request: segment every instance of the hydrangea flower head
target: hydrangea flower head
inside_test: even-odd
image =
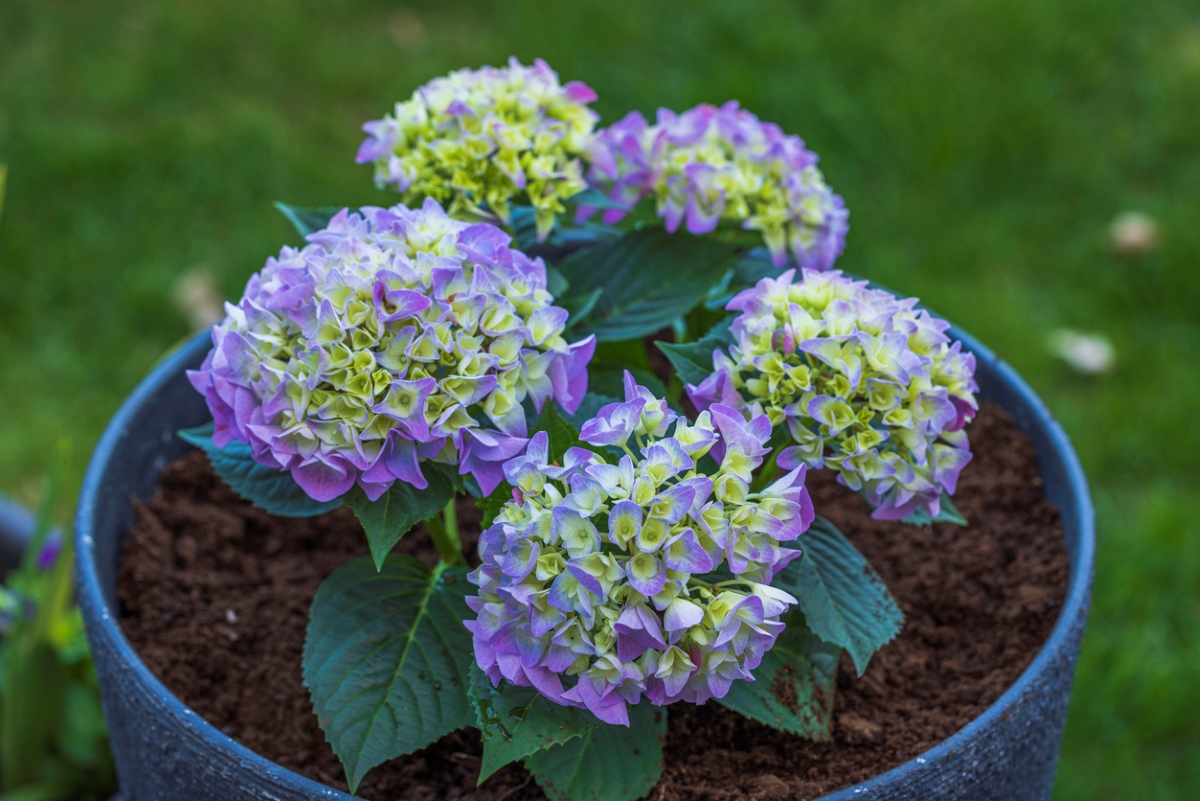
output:
[[[730,327],[736,343],[726,353],[714,351],[714,373],[698,386],[687,386],[696,408],[749,403],[763,409],[774,425],[786,423],[796,445],[779,452],[778,464],[784,468],[801,464],[835,469],[840,483],[865,494],[880,519],[901,519],[921,508],[937,516],[943,491],[954,493],[960,471],[972,457],[964,428],[977,411],[974,357],[944,333],[950,324],[915,309],[916,299],[900,299],[834,272],[804,271],[799,282],[791,269],[777,278],[766,278],[733,298],[726,308],[741,312]]]
[[[511,201],[524,196],[535,210],[539,238],[544,238],[553,226],[556,215],[564,210],[563,201],[586,188],[581,160],[598,116],[587,104],[597,99],[593,90],[577,80],[560,86],[557,74],[540,58],[529,68],[513,58],[507,68],[464,69],[436,79],[418,89],[408,101],[397,103],[394,114],[365,124],[366,138],[357,154],[358,163],[374,163],[377,184],[394,184],[407,204],[430,196],[447,205],[452,217],[498,218],[508,224]]]
[[[725,219],[747,230],[760,231],[777,267],[786,263],[789,251],[801,267],[822,270],[830,268],[843,250],[849,217],[841,197],[831,191],[816,165],[818,160],[799,137],[785,135],[778,126],[764,122],[732,101],[720,107],[704,104],[679,114],[661,108],[653,127],[636,111],[596,135],[589,152],[589,181],[616,202],[630,206],[652,193],[668,231],[674,232],[684,221],[690,234],[710,233]],[[609,209],[603,219],[611,225],[624,215],[622,209]],[[582,218],[596,211],[580,207]]]
[[[594,338],[569,345],[562,336],[568,312],[551,304],[544,264],[508,247],[510,236],[490,224],[471,225],[448,217],[436,201],[428,198],[422,208],[363,208],[360,213],[340,212],[300,250],[286,247],[251,278],[238,305],[226,304],[227,317],[213,329],[213,347],[199,371],[188,372],[194,387],[204,395],[215,420],[214,443],[221,447],[236,439],[249,444],[256,461],[290,473],[308,495],[322,502],[339,497],[357,483],[373,501],[399,479],[421,489],[428,485],[419,462],[433,460],[457,465],[461,474],[473,474],[486,493],[502,480],[501,463],[523,451],[528,439],[523,399],[530,398],[538,410],[551,396],[570,411],[578,406],[587,388],[586,366],[594,349]]]
[[[776,573],[800,553],[784,546],[805,532],[814,517],[801,465],[758,494],[750,492],[751,472],[762,463],[771,429],[769,419],[717,404],[689,423],[625,373],[625,401],[605,406],[580,429],[580,438],[597,449],[571,448],[559,464],[549,463],[546,433],[535,434],[526,453],[503,465],[514,494],[479,540],[480,567],[468,576],[480,591],[467,601],[478,616],[466,625],[472,631],[477,663],[493,681],[533,687],[556,703],[586,708],[606,722],[628,725],[627,706],[645,697],[658,706],[682,700],[698,703],[726,694],[734,680],[748,680],[785,625],[778,619],[797,599],[769,585]],[[599,455],[607,446],[625,452],[616,465]],[[719,463],[714,472],[704,472],[697,464],[708,453]]]

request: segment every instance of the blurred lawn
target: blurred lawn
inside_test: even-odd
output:
[[[0,490],[30,502],[37,497],[56,437],[69,434],[76,446],[75,481],[106,419],[159,355],[189,331],[170,298],[184,271],[209,270],[230,298],[280,244],[296,238],[270,204],[276,198],[303,205],[387,203],[353,159],[363,123],[431,77],[461,66],[545,56],[565,79],[582,78],[599,91],[602,117],[731,98],[807,140],[852,211],[850,245],[840,265],[918,296],[983,339],[1024,374],[1063,420],[1093,481],[1101,536],[1094,609],[1074,697],[1056,795],[1060,799],[1200,799],[1200,468],[1200,283],[1200,11],[1194,3],[1157,0],[985,0],[633,3],[441,0],[403,7],[379,2],[228,1],[165,3],[5,0],[0,6],[0,161],[9,163],[8,197],[0,230]],[[1098,380],[1076,377],[1045,353],[1045,335],[1060,326],[1105,332],[1118,347],[1118,368]],[[1109,251],[1107,227],[1115,213],[1142,208],[1162,222],[1161,251],[1132,261]]]

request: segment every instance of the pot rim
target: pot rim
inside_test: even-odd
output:
[[[105,469],[119,440],[127,433],[144,404],[212,345],[209,328],[177,345],[161,359],[122,404],[103,433],[90,460],[80,494],[75,524],[76,565],[79,603],[92,609],[97,625],[92,629],[108,639],[116,652],[142,682],[160,697],[164,710],[189,721],[199,735],[241,762],[267,774],[272,774],[317,797],[349,801],[353,796],[315,781],[267,759],[215,728],[171,693],[145,665],[123,633],[102,592],[96,565],[92,523]],[[982,713],[934,747],[861,783],[822,796],[817,801],[840,801],[861,796],[880,783],[890,784],[962,747],[978,731],[990,725],[1019,701],[1038,675],[1050,668],[1055,655],[1066,645],[1074,619],[1087,610],[1092,579],[1095,546],[1094,513],[1085,474],[1065,432],[1030,386],[1006,363],[975,338],[953,325],[946,333],[958,340],[982,362],[987,362],[1002,382],[1008,384],[1032,414],[1032,425],[1040,427],[1053,452],[1062,460],[1072,509],[1059,509],[1063,517],[1074,517],[1080,532],[1069,570],[1067,593],[1050,635],[1018,679]]]

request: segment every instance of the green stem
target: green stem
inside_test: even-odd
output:
[[[758,474],[753,480],[750,487],[750,493],[756,493],[761,492],[769,483],[777,471],[777,458],[780,449],[776,448],[772,453],[768,461],[763,466]]]
[[[451,499],[444,509],[440,517],[436,516],[426,522],[426,528],[443,562],[450,565],[466,565],[456,514],[456,499]]]

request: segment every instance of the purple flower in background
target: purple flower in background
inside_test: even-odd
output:
[[[667,230],[673,232],[683,224],[691,234],[709,233],[724,219],[751,231],[760,231],[777,267],[786,264],[789,251],[799,266],[819,270],[830,269],[843,250],[848,226],[848,213],[841,197],[831,191],[816,165],[818,160],[799,137],[785,135],[778,126],[764,122],[732,101],[720,107],[703,104],[680,114],[662,108],[653,127],[637,111],[596,134],[589,148],[589,182],[618,203],[631,206],[652,193]],[[606,209],[602,220],[614,224],[626,214],[622,209]],[[579,216],[584,220],[598,210],[581,206]]]
[[[38,570],[44,572],[50,570],[57,561],[63,550],[64,544],[62,535],[57,531],[52,531],[46,538],[36,556],[35,563]]]
[[[723,697],[735,680],[748,680],[784,626],[778,619],[797,600],[769,583],[800,551],[782,546],[799,538],[815,518],[800,467],[757,494],[748,493],[752,472],[766,452],[772,424],[765,416],[722,406],[705,413],[692,425],[625,373],[625,401],[608,405],[582,427],[584,441],[626,452],[616,465],[580,447],[566,453],[564,466],[548,464],[548,434],[537,432],[525,452],[502,466],[515,492],[480,539],[481,566],[468,577],[480,590],[467,601],[478,617],[469,621],[477,663],[493,681],[533,687],[555,703],[586,708],[607,723],[629,725],[627,706],[645,698],[658,705]],[[696,462],[708,453],[724,454],[713,474],[699,473]],[[723,580],[706,576],[724,565],[734,578]]]
[[[734,297],[726,308],[740,312],[730,329],[735,341],[727,353],[714,351],[714,371],[702,384],[687,387],[689,395],[699,410],[754,404],[776,425],[787,425],[795,444],[779,453],[778,464],[788,469],[803,464],[837,470],[839,482],[865,495],[880,519],[901,519],[921,509],[936,517],[943,493],[954,493],[960,471],[972,458],[964,428],[977,409],[974,357],[945,334],[948,324],[916,308],[916,299],[900,299],[836,272],[804,271],[799,282],[791,269],[777,278],[767,278]]]
[[[509,235],[488,224],[472,225],[449,218],[437,202],[429,198],[421,208],[365,208],[356,214],[343,210],[301,250],[286,247],[249,281],[242,299],[213,330],[213,348],[198,371],[188,372],[194,387],[204,395],[214,419],[214,443],[221,447],[236,439],[249,444],[256,462],[289,472],[309,496],[321,501],[335,499],[357,484],[373,500],[398,480],[422,489],[427,485],[420,463],[431,460],[458,466],[460,474],[473,474],[486,494],[502,480],[501,465],[524,450],[528,433],[523,402],[527,397],[538,410],[551,397],[570,412],[579,406],[587,387],[587,366],[595,346],[594,338],[570,344],[562,336],[567,313],[551,304],[543,262],[508,247]]]

